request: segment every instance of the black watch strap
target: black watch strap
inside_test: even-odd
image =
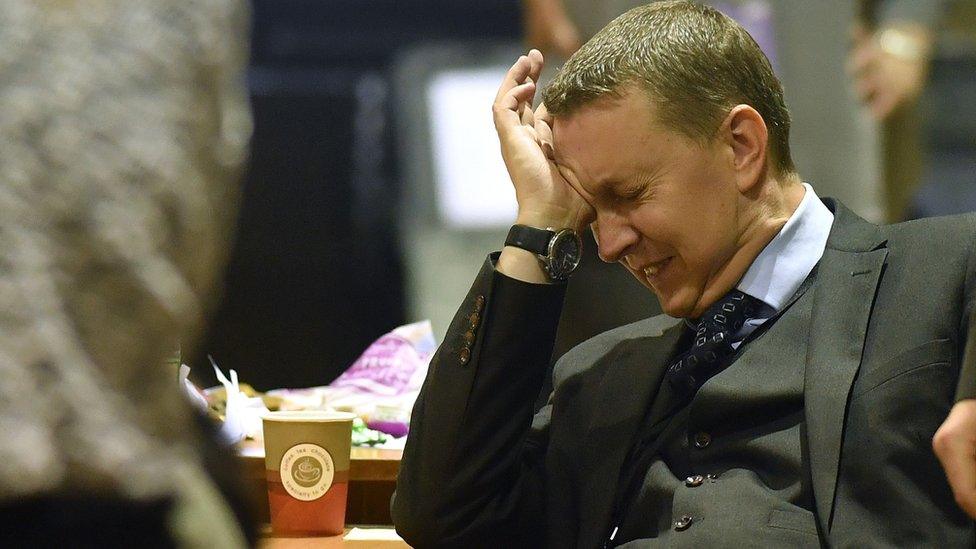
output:
[[[505,246],[512,246],[527,250],[541,256],[547,256],[549,252],[549,244],[552,238],[555,234],[553,231],[524,225],[517,224],[512,226],[505,241]]]

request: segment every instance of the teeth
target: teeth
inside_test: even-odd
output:
[[[643,272],[646,277],[652,277],[658,274],[668,260],[666,259],[650,265],[643,268]]]

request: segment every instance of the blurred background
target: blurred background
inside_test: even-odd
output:
[[[595,31],[639,0],[128,0],[124,2],[0,0],[0,397],[0,425],[12,443],[0,447],[0,546],[10,534],[29,546],[54,546],[63,535],[78,540],[174,539],[188,546],[240,547],[258,538],[253,512],[227,449],[217,444],[203,409],[229,420],[226,404],[237,391],[212,392],[210,402],[181,378],[182,391],[172,391],[182,359],[198,386],[216,385],[208,357],[260,390],[325,386],[342,373],[373,341],[400,325],[428,318],[439,341],[487,254],[500,248],[516,210],[514,195],[498,151],[490,109],[499,81],[517,55],[536,46],[548,59],[544,80]],[[884,222],[976,210],[976,0],[712,0],[751,32],[779,73],[793,117],[792,152],[801,176],[823,196],[837,197],[868,220]],[[587,234],[582,266],[570,281],[552,359],[595,333],[660,312],[656,300],[619,266],[601,263]],[[389,481],[368,507],[388,513]],[[255,480],[267,481],[260,457]]]
[[[641,2],[617,0],[253,0],[251,60],[247,79],[254,119],[254,133],[235,243],[224,281],[224,296],[195,356],[184,357],[210,385],[207,354],[259,389],[324,385],[340,374],[373,340],[400,324],[430,318],[438,341],[487,253],[500,248],[516,207],[493,134],[490,105],[501,75],[526,46],[539,47],[553,68],[612,17]],[[973,100],[976,95],[973,1],[725,0],[712,3],[749,29],[778,69],[793,117],[792,149],[800,174],[823,196],[837,197],[868,220],[886,221],[976,209]],[[599,263],[590,239],[582,272],[572,280],[554,356],[598,331],[657,313],[657,302],[618,266]]]

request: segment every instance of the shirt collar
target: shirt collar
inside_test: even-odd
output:
[[[833,214],[820,200],[810,185],[804,182],[805,193],[799,205],[779,232],[766,246],[753,262],[737,286],[739,290],[766,303],[778,312],[801,285],[822,257],[833,220]]]

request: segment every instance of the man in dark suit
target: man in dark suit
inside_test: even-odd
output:
[[[545,106],[530,109],[543,59],[536,50],[519,59],[505,77],[493,109],[503,154],[519,199],[519,216],[501,254],[490,256],[436,355],[414,412],[392,507],[395,525],[406,541],[419,546],[511,546],[592,547],[636,542],[643,546],[973,546],[975,526],[956,505],[930,446],[933,434],[953,403],[974,288],[976,217],[956,217],[878,228],[801,182],[789,155],[789,118],[780,85],[758,46],[737,24],[716,11],[687,2],[662,2],[630,11],[599,33],[570,59],[544,93]],[[592,223],[603,260],[620,262],[658,297],[666,314],[604,333],[566,354],[556,366],[549,403],[533,416],[533,404],[548,363],[566,279],[579,252],[572,233]]]

